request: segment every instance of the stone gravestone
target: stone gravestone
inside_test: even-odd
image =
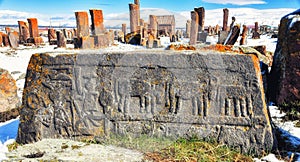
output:
[[[191,45],[195,45],[197,43],[198,33],[198,25],[199,17],[197,12],[195,11],[191,11],[191,22],[192,20],[191,24],[190,39],[190,40],[189,44]]]
[[[57,43],[56,30],[52,28],[48,29],[48,39],[49,45],[57,45]]]
[[[255,55],[220,54],[215,51],[197,52],[190,54],[161,50],[163,51],[143,51],[132,53],[72,54],[58,55],[50,54],[34,54],[29,63],[24,91],[17,143],[30,143],[46,138],[89,138],[99,136],[107,136],[111,134],[128,135],[132,137],[143,135],[175,138],[196,136],[200,138],[212,138],[218,141],[240,149],[240,151],[260,154],[264,151],[272,150],[274,140],[263,92],[258,59]]]
[[[268,89],[270,100],[279,104],[294,102],[300,100],[300,94],[299,69],[300,56],[299,58],[300,44],[300,34],[299,36],[300,30],[300,22],[298,18],[300,14],[300,9],[290,14],[285,16],[281,19],[280,24],[276,49],[274,55],[273,63],[268,84],[269,88]]]
[[[198,34],[198,38],[197,39],[199,42],[206,43],[206,38],[207,40],[208,33],[204,32],[199,32]]]
[[[234,45],[238,38],[240,34],[240,26],[238,25],[234,25],[236,26],[233,26],[228,35],[224,43],[224,45]]]
[[[66,46],[67,41],[65,36],[63,32],[61,31],[56,31],[57,43],[57,47],[60,48],[65,48]]]
[[[15,48],[19,47],[19,42],[18,44],[19,40],[19,36],[18,33],[10,32],[8,34],[9,43],[11,48]]]
[[[2,34],[2,39],[4,47],[10,46],[9,45],[9,38],[7,34]]]

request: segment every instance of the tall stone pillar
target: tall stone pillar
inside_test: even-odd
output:
[[[83,37],[89,36],[89,29],[88,14],[87,12],[75,12],[77,27],[77,36],[78,38]]]
[[[139,23],[139,18],[138,13],[139,13],[138,9],[139,11],[139,6],[135,4],[129,4],[130,18],[130,31],[133,32],[137,32]]]
[[[38,24],[38,22],[36,18],[28,18],[27,21],[28,19],[29,27],[30,37],[32,38],[39,37]]]
[[[223,24],[222,31],[227,31],[228,29],[227,30],[228,23],[228,19],[229,11],[226,7],[224,10],[223,8]]]
[[[259,39],[260,37],[259,31],[258,27],[259,29],[258,22],[255,22],[255,27],[252,37],[254,39]]]
[[[64,33],[61,31],[56,31],[57,39],[57,47],[62,48],[62,47],[66,47],[66,39]]]
[[[92,9],[94,10],[90,10],[91,20],[92,24],[91,26],[92,34],[95,35],[103,34],[105,31],[104,25],[103,22],[103,14],[102,10]]]
[[[215,34],[218,34],[220,29],[220,26],[217,24],[215,27]]]
[[[157,32],[158,28],[157,17],[154,15],[150,15],[149,18],[150,22],[150,26],[149,27],[151,31],[151,33],[154,37],[154,39],[157,39]]]
[[[148,38],[148,23],[144,22],[144,26],[143,24],[144,28],[144,37],[147,38]]]
[[[143,26],[140,24],[142,24],[140,20],[141,20],[140,17],[140,0],[134,0],[134,4],[136,4],[138,8],[137,13],[138,24],[141,26]]]
[[[198,7],[200,8],[195,8],[195,10],[198,14],[199,19],[198,24],[198,32],[200,32],[204,31],[204,27],[205,17],[205,11],[204,7]]]
[[[191,45],[195,45],[197,41],[198,35],[199,17],[197,12],[195,11],[191,11],[191,27],[190,40],[189,44]]]
[[[191,26],[191,21],[189,20],[187,20],[186,25],[186,38],[190,38]]]
[[[126,24],[122,24],[122,32],[124,33],[124,37],[127,33],[127,29]]]
[[[25,43],[30,36],[30,35],[27,23],[23,21],[18,21],[19,29],[19,37],[20,43]]]
[[[50,45],[55,45],[57,42],[56,32],[55,29],[51,28],[49,29],[48,30],[48,41]]]
[[[246,45],[246,41],[247,37],[248,29],[246,25],[243,25],[243,29],[240,41],[240,45]]]
[[[144,26],[144,22],[146,22],[142,19],[139,19],[139,26]]]
[[[9,27],[5,27],[6,34],[9,34],[11,32],[11,28]]]

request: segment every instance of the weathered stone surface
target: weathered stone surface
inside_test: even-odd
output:
[[[98,36],[93,36],[94,38],[94,42],[95,48],[100,48],[107,47],[111,45],[109,40],[111,39],[110,36],[110,34],[108,33],[104,33],[106,34],[96,35]]]
[[[139,19],[139,5],[135,4],[129,4],[130,20],[130,31],[132,32],[136,32],[138,31]]]
[[[13,78],[8,71],[0,68],[0,112],[4,112],[9,111],[18,107],[20,103],[20,101],[17,95],[17,89],[16,82]]]
[[[39,37],[38,24],[38,22],[36,18],[29,18],[27,19],[29,26],[29,30],[30,36],[31,38],[38,37]]]
[[[240,41],[240,45],[246,45],[246,41],[247,37],[248,29],[246,25],[243,25],[243,28],[241,37]]]
[[[197,40],[202,43],[206,43],[206,38],[207,40],[208,33],[204,32],[200,32],[199,31]]]
[[[61,55],[37,54],[33,55],[29,63],[23,97],[23,102],[17,143],[30,143],[46,138],[82,138],[114,134],[129,135],[133,137],[141,135],[175,137],[173,138],[196,136],[203,138],[214,138],[220,142],[235,147],[240,148],[242,152],[253,152],[260,154],[262,150],[269,151],[273,146],[273,136],[262,88],[262,82],[260,76],[259,61],[256,56],[252,55],[221,54],[214,51],[204,53],[196,52],[185,54],[179,52],[153,51],[142,51],[133,53],[73,54]]]
[[[122,24],[122,31],[124,34],[125,36],[127,33],[127,29],[126,24]]]
[[[218,43],[220,44],[224,44],[225,41],[228,36],[229,32],[227,31],[220,31],[218,34],[219,38],[218,36]]]
[[[191,23],[190,40],[189,44],[191,45],[195,45],[197,43],[198,31],[198,25],[199,17],[197,12],[195,11],[191,11],[191,18],[192,22]]]
[[[229,11],[226,7],[224,10],[223,8],[223,22],[222,31],[227,31],[228,29],[227,30],[228,23],[228,19]]]
[[[9,34],[11,32],[11,28],[9,27],[5,27],[6,34]]]
[[[57,40],[56,33],[55,29],[51,28],[49,29],[48,30],[48,41],[50,45],[57,45]]]
[[[7,34],[2,34],[3,47],[4,46],[6,47],[9,46],[9,39]]]
[[[224,45],[234,45],[238,38],[240,33],[240,26],[238,25],[236,25],[232,27],[224,43]]]
[[[95,42],[94,38],[96,37],[92,37],[86,36],[87,37],[83,37],[74,39],[74,48],[87,49],[93,49],[95,46]]]
[[[4,46],[3,45],[3,37],[1,36],[5,33],[0,32],[0,47]]]
[[[61,48],[65,48],[66,46],[66,40],[65,36],[62,31],[56,31],[57,43],[57,47]]]
[[[252,39],[260,39],[260,35],[259,30],[258,22],[255,22],[255,27],[252,37]]]
[[[125,42],[129,44],[136,45],[140,45],[141,41],[141,35],[140,34],[130,33],[126,35],[125,38]]]
[[[105,31],[103,16],[103,14],[102,10],[92,9],[94,10],[89,10],[90,12],[92,25],[91,26],[92,34],[95,35],[103,34]]]
[[[186,38],[190,38],[191,26],[191,20],[187,20],[186,25],[186,31],[185,36]]]
[[[198,32],[200,32],[204,31],[204,27],[205,17],[205,11],[204,7],[201,7],[193,9],[198,13],[199,18],[198,25]]]
[[[19,47],[19,42],[18,44],[19,40],[19,34],[16,32],[9,32],[8,35],[9,43],[11,48],[15,48]]]
[[[154,15],[149,15],[149,22],[150,22],[149,26],[150,34],[154,36],[154,39],[157,39],[158,30],[157,32],[158,28],[158,26],[157,17]]]
[[[77,29],[77,36],[78,38],[83,37],[89,36],[89,28],[88,13],[86,12],[75,12],[76,19]]]
[[[23,21],[18,21],[19,27],[19,37],[20,43],[26,43],[27,41],[27,40],[30,36],[29,28],[27,23]]]
[[[298,18],[300,14],[300,10],[296,11],[283,17],[281,20],[279,29],[277,45],[274,56],[273,64],[268,84],[269,88],[269,94],[270,100],[277,103],[277,104],[281,104],[285,102],[289,103],[295,101],[300,101],[300,81],[299,72],[300,68],[299,64],[300,60],[300,41],[299,43],[300,37],[300,22]]]

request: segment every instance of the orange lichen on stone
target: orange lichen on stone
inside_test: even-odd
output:
[[[193,46],[189,45],[183,45],[181,44],[179,45],[172,44],[168,46],[167,49],[170,50],[174,50],[178,51],[185,50],[195,50],[197,49]]]
[[[234,50],[233,51],[233,47],[232,45],[228,45],[216,44],[217,45],[212,45],[202,48],[205,50],[213,50],[221,52],[236,52],[240,53],[240,51]]]
[[[15,95],[14,93],[17,92],[16,82],[7,71],[6,71],[1,74],[0,72],[0,88],[1,92],[7,94],[8,96]]]
[[[254,54],[250,54],[250,55],[252,59],[256,74],[256,75],[258,79],[260,90],[262,94],[266,94],[264,92],[263,85],[263,81],[261,73],[260,64],[259,58]],[[263,111],[266,116],[268,116],[269,113],[268,112],[266,102],[263,102]],[[267,121],[269,126],[271,125],[270,122],[269,118],[266,118]],[[265,101],[265,96],[263,95],[261,95],[262,99],[262,101]]]

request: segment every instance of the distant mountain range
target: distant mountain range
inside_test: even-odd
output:
[[[252,25],[256,22],[266,25],[277,26],[280,22],[281,17],[282,17],[296,10],[296,9],[287,8],[275,9],[271,9],[261,10],[250,8],[229,8],[229,17],[228,24],[230,24],[232,15],[236,17],[236,22],[241,24]],[[0,25],[17,25],[17,21],[28,21],[25,19],[32,17],[38,18],[38,24],[41,26],[71,27],[75,27],[76,25],[75,14],[73,13],[65,15],[54,15],[52,16],[34,13],[23,12],[7,10],[0,10]],[[176,20],[176,28],[185,28],[186,21],[190,18],[190,11],[186,11],[180,12],[171,11],[159,8],[142,8],[140,12],[140,17],[146,21],[144,22],[148,22],[149,15],[174,15]],[[104,14],[104,23],[107,28],[120,28],[122,23],[126,23],[129,28],[129,12],[123,12],[125,13]],[[205,10],[205,26],[210,26],[208,25],[214,26],[218,24],[222,27],[223,17],[223,9],[216,9],[212,10]]]

